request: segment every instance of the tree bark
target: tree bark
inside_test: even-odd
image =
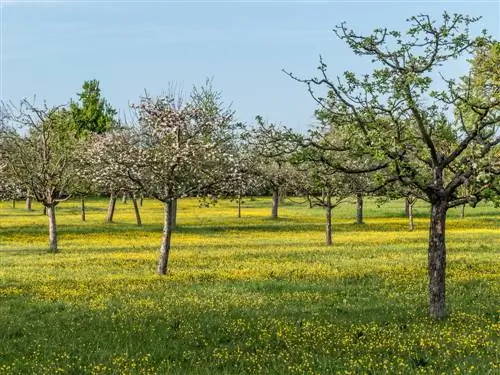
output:
[[[167,272],[168,263],[170,248],[172,232],[172,217],[171,212],[174,202],[173,200],[169,200],[164,203],[164,224],[162,240],[160,248],[159,257],[157,268],[157,274],[161,275],[165,275]]]
[[[409,224],[409,230],[412,231],[414,230],[414,226],[413,211],[413,204],[408,204],[407,210],[408,214]]]
[[[409,198],[407,197],[405,197],[405,213],[407,217],[409,217],[410,205]]]
[[[237,204],[238,218],[241,218],[241,195],[238,195],[237,200]]]
[[[461,210],[460,217],[463,218],[465,217],[465,207],[466,205],[465,204],[461,206]]]
[[[133,194],[132,195],[132,200],[135,214],[136,220],[138,226],[142,226],[142,223],[136,197],[135,193]]]
[[[32,211],[32,201],[31,197],[27,197],[26,200],[25,205],[25,209],[28,211]]]
[[[82,221],[86,221],[86,211],[85,202],[85,198],[82,197],[81,200],[81,219]]]
[[[53,204],[46,207],[49,221],[49,248],[51,252],[55,253],[58,251],[57,236],[56,216],[55,211],[55,205]]]
[[[429,301],[430,317],[433,319],[441,319],[445,317],[445,279],[446,257],[445,230],[447,206],[447,201],[444,199],[437,202],[432,202],[431,213],[428,258],[429,294]]]
[[[143,195],[142,193],[140,194],[139,203],[140,207],[144,206],[143,205]]]
[[[177,214],[178,201],[177,199],[173,199],[172,205],[172,209],[170,210],[171,220],[171,227],[173,231],[176,228]]]
[[[12,201],[12,208],[15,208],[16,206],[16,201],[14,198]]]
[[[278,217],[279,199],[279,190],[278,188],[274,188],[273,190],[272,205],[272,217],[273,219],[277,219]]]
[[[116,201],[116,195],[113,191],[110,196],[109,204],[108,205],[108,209],[107,213],[106,222],[110,223],[113,222],[113,218],[115,209]]]
[[[333,243],[332,236],[331,213],[332,211],[331,200],[331,196],[330,192],[327,192],[325,197],[326,201],[326,207],[325,205],[326,213],[326,245],[331,247]]]
[[[356,223],[359,224],[363,224],[363,193],[361,192],[357,192],[357,210]]]

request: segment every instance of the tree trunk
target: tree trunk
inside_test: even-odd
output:
[[[47,207],[45,206],[43,206],[42,213],[42,215],[45,215],[43,216],[47,215]]]
[[[272,217],[273,219],[277,219],[278,217],[279,199],[279,190],[278,188],[274,188],[273,190],[272,205]]]
[[[461,210],[460,217],[463,218],[465,217],[465,207],[466,205],[465,204],[461,206]]]
[[[81,200],[81,220],[84,221],[86,220],[86,213],[85,202],[85,198],[82,197]]]
[[[142,193],[140,194],[139,203],[140,207],[144,206],[143,205],[143,195]]]
[[[308,194],[307,197],[309,205],[309,208],[313,208],[313,204],[312,200],[311,195]]]
[[[332,237],[331,214],[332,210],[331,201],[331,196],[330,192],[327,192],[325,197],[326,199],[326,207],[325,205],[326,211],[326,245],[328,246],[332,246],[333,242]]]
[[[410,210],[410,206],[409,197],[405,197],[405,213],[408,218],[409,216]]]
[[[12,201],[12,208],[15,208],[16,206],[16,201],[14,198]]]
[[[132,200],[135,214],[136,220],[138,226],[142,226],[142,223],[139,210],[135,193],[133,194],[132,195]]]
[[[356,223],[359,224],[363,224],[363,194],[362,192],[358,192],[357,195],[357,210]]]
[[[429,241],[428,258],[429,292],[429,301],[430,317],[433,319],[442,319],[445,315],[445,279],[446,257],[445,229],[447,206],[447,201],[444,199],[440,201],[432,203],[431,213]]]
[[[129,193],[126,190],[123,194],[122,203],[125,204],[127,203]]]
[[[241,218],[241,195],[238,195],[237,200],[237,206],[238,214],[238,218]]]
[[[32,201],[31,197],[27,197],[26,199],[25,208],[27,211],[32,211]]]
[[[58,251],[57,236],[56,218],[55,209],[55,205],[53,204],[47,207],[47,211],[49,222],[49,248],[51,252],[55,253]]]
[[[413,231],[414,229],[413,211],[413,204],[408,204],[407,210],[408,210],[409,228],[410,231]]]
[[[110,223],[113,222],[113,218],[115,209],[116,201],[116,196],[114,192],[112,192],[110,196],[110,200],[109,201],[107,215],[106,222]]]
[[[171,219],[171,228],[173,231],[176,227],[177,211],[178,204],[178,200],[177,199],[173,199],[172,208],[170,211]]]
[[[173,200],[169,200],[164,203],[164,224],[162,240],[160,248],[159,257],[157,268],[157,274],[161,275],[165,275],[167,272],[168,263],[170,248],[172,232],[171,222],[172,218],[171,212],[174,202]]]

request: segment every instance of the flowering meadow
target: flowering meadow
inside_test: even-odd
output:
[[[276,221],[271,218],[271,199],[246,199],[239,219],[234,202],[224,201],[203,209],[194,198],[179,201],[177,227],[173,234],[169,275],[157,277],[155,269],[161,237],[163,208],[157,201],[145,200],[141,211],[143,227],[136,226],[132,203],[117,203],[114,223],[105,224],[106,200],[96,198],[87,202],[87,221],[81,222],[77,200],[66,202],[57,207],[60,253],[47,253],[47,218],[41,214],[41,206],[34,203],[32,212],[25,211],[21,201],[13,209],[10,202],[0,202],[0,374],[413,374],[499,374],[500,209],[485,205],[466,209],[464,218],[453,208],[447,215],[447,308],[450,314],[444,321],[430,321],[427,310],[427,274],[428,206],[422,202],[415,207],[415,231],[409,232],[402,200],[378,207],[372,200],[365,201],[365,225],[355,225],[355,204],[344,204],[333,211],[333,247],[324,246],[324,210],[297,203],[284,204]]]

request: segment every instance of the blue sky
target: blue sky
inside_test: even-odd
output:
[[[173,84],[189,93],[193,84],[201,84],[208,77],[212,77],[215,87],[222,92],[224,101],[232,106],[241,121],[251,122],[258,113],[269,121],[276,122],[298,129],[305,129],[314,122],[313,112],[316,105],[304,87],[281,72],[283,68],[303,77],[314,76],[318,63],[318,56],[322,54],[333,77],[348,69],[360,72],[370,72],[370,59],[354,56],[342,42],[338,41],[331,30],[344,20],[355,29],[367,33],[378,26],[406,30],[405,18],[420,13],[431,14],[435,19],[445,11],[484,17],[473,30],[487,29],[496,39],[500,39],[500,1],[196,1],[90,1],[64,0],[42,1],[0,0],[1,82],[0,98],[18,103],[21,98],[37,96],[37,101],[45,100],[50,104],[63,104],[76,97],[85,79],[99,79],[104,96],[122,113],[143,94],[145,89],[153,95],[159,94]],[[454,64],[454,74],[464,73],[466,64]]]

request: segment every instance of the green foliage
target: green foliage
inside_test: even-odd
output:
[[[101,92],[98,80],[90,80],[84,82],[81,93],[77,94],[79,98],[79,102],[71,102],[70,107],[72,113],[77,134],[81,136],[90,133],[96,133],[101,134],[111,129],[116,123],[116,119],[117,111],[101,96]]]

